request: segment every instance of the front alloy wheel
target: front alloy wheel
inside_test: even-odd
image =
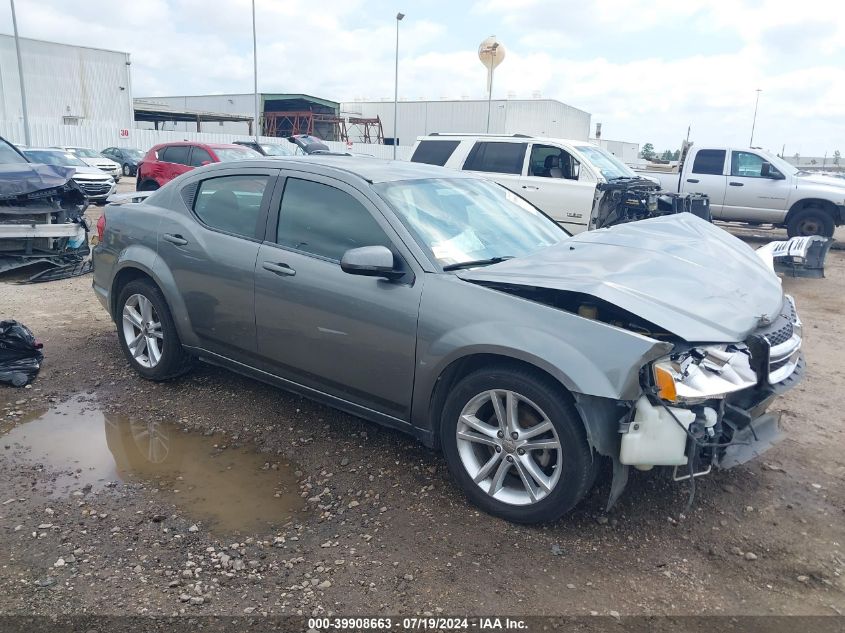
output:
[[[458,450],[462,464],[475,483],[486,493],[497,500],[514,505],[527,505],[539,501],[552,492],[560,478],[562,456],[561,443],[552,423],[540,407],[521,394],[508,390],[491,390],[480,393],[468,402],[461,413],[456,430]]]
[[[555,520],[573,508],[593,484],[599,463],[589,444],[583,423],[562,385],[549,375],[529,367],[514,364],[481,369],[467,375],[451,388],[442,411],[439,434],[445,458],[451,474],[472,502],[488,513],[514,522],[531,523]]]
[[[161,360],[164,342],[161,322],[153,304],[148,298],[141,294],[133,294],[125,302],[122,314],[122,329],[125,343],[132,357],[144,368],[154,368]]]

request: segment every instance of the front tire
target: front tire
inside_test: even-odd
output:
[[[130,166],[126,163],[124,163],[122,167],[122,171],[123,175],[127,177],[131,176],[131,171]]]
[[[833,219],[824,209],[814,206],[807,206],[793,213],[787,225],[788,237],[818,235],[829,238],[833,235],[835,227]]]
[[[117,303],[119,312],[116,316],[121,347],[131,366],[144,378],[155,381],[163,381],[182,375],[190,369],[193,360],[183,349],[173,319],[166,301],[159,288],[149,281],[143,280],[130,281],[121,291]]]
[[[591,451],[582,422],[571,403],[565,398],[560,385],[549,376],[529,369],[499,367],[477,371],[462,379],[449,394],[441,416],[440,437],[446,461],[452,475],[471,501],[489,514],[517,523],[532,523],[553,521],[570,511],[594,484],[598,463]]]

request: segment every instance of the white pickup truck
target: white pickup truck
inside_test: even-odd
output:
[[[663,190],[681,193],[702,193],[709,196],[712,218],[718,220],[773,225],[786,228],[790,237],[811,235],[832,236],[835,227],[845,223],[845,180],[801,171],[779,157],[757,148],[743,149],[724,147],[693,147],[688,150],[678,168],[672,171],[661,171],[657,169],[636,170],[639,175],[658,180]]]

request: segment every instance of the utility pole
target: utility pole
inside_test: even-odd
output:
[[[11,11],[15,44],[19,77],[21,97],[23,119],[25,142],[27,146],[31,146],[31,139],[27,105],[26,98],[25,84],[23,70],[16,16],[14,0],[10,0]]]
[[[749,147],[753,147],[753,140],[756,123],[757,112],[760,94],[763,91],[759,88],[755,90],[757,94],[756,96],[754,114],[752,125],[751,134],[749,145]]]
[[[393,160],[397,159],[398,129],[398,72],[399,50],[399,23],[406,16],[400,12],[396,14],[396,35],[395,58],[395,80],[394,85],[395,89],[394,98],[394,110],[393,133]]]
[[[254,65],[254,131],[255,143],[259,142],[260,129],[259,102],[257,71],[257,46],[256,23],[255,0],[252,0],[252,18]]]

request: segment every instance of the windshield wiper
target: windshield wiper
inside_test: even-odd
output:
[[[443,271],[450,271],[499,263],[514,257],[512,256],[500,256],[486,259],[473,260],[447,265],[443,267]]]

